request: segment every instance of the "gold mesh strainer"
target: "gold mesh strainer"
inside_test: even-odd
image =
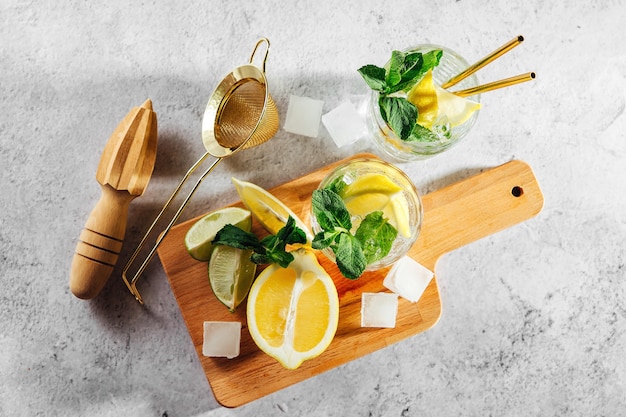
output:
[[[274,136],[279,126],[279,117],[275,104],[268,91],[267,82],[265,75],[265,65],[269,52],[270,44],[268,39],[264,38],[258,41],[250,57],[249,64],[238,67],[225,77],[212,93],[205,109],[202,126],[202,137],[204,146],[207,152],[190,168],[163,207],[128,261],[122,273],[122,277],[128,288],[138,301],[143,305],[143,300],[136,286],[137,281],[154,255],[161,242],[178,219],[194,193],[205,178],[222,159],[230,156],[240,150],[249,148],[262,144]],[[191,174],[203,163],[209,155],[217,158],[200,177],[169,223],[161,234],[133,277],[128,279],[127,274],[156,225]],[[261,69],[252,64],[259,46],[266,43],[266,50]]]

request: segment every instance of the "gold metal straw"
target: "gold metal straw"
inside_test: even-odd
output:
[[[499,48],[469,67],[464,71],[451,79],[442,85],[442,88],[447,89],[453,86],[495,60],[523,42],[524,39],[522,35],[518,36]]]
[[[510,86],[516,84],[524,82],[530,81],[535,78],[535,72],[530,72],[524,74],[489,83],[474,87],[458,91],[452,92],[454,94],[461,97],[465,97],[480,94],[485,92]]]

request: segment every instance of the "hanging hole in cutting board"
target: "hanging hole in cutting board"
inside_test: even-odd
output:
[[[511,194],[515,197],[520,197],[522,196],[524,192],[522,187],[518,186],[514,186],[511,191]]]

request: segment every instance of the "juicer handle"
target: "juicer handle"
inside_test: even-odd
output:
[[[72,292],[76,297],[83,299],[90,299],[99,294],[110,276],[116,264],[122,248],[126,228],[128,213],[128,207],[134,196],[123,190],[118,191],[105,184],[102,188],[102,193],[100,199],[92,211],[80,236],[73,259],[71,267],[69,285]]]

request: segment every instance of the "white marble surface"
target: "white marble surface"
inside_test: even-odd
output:
[[[3,0],[0,4],[0,290],[0,416],[408,416],[618,416],[626,410],[626,186],[626,114],[626,50],[622,36],[626,13],[622,0],[574,2],[533,0],[411,1],[314,0],[291,2],[164,1],[46,2]],[[367,91],[355,70],[366,63],[384,63],[391,49],[427,42],[447,45],[473,61],[520,33],[526,37],[524,44],[478,74],[487,81],[536,70],[537,81],[483,96],[483,110],[471,137],[448,153],[420,163],[400,164],[423,194],[515,158],[531,164],[546,197],[544,209],[536,218],[443,256],[436,269],[444,314],[434,329],[237,409],[222,409],[213,398],[159,260],[152,261],[140,285],[149,306],[142,308],[134,301],[117,274],[95,301],[78,301],[68,290],[69,267],[80,231],[100,192],[94,175],[105,141],[128,109],[151,97],[159,118],[159,151],[154,175],[144,196],[132,202],[124,259],[183,174],[203,152],[200,136],[201,117],[210,92],[227,71],[246,62],[256,39],[266,35],[273,43],[267,71],[273,97],[284,117],[290,93],[324,101],[325,113],[349,97]],[[367,140],[338,150],[322,126],[318,138],[307,138],[280,131],[270,142],[225,161],[202,186],[184,217],[189,218],[237,199],[229,180],[232,174],[270,188],[356,152],[373,149]]]

